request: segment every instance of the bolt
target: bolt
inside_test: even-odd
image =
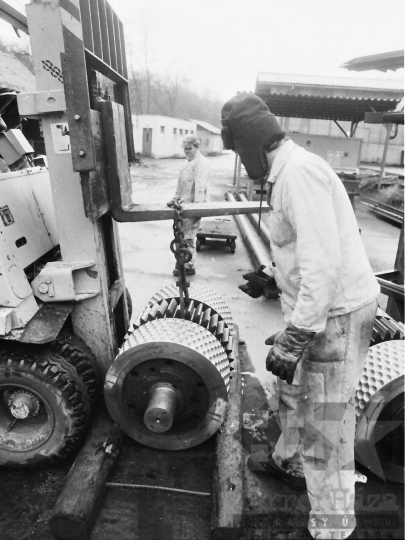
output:
[[[48,291],[48,287],[46,283],[41,283],[40,285],[39,283],[38,289],[41,294],[46,294]]]
[[[82,150],[79,151],[79,156],[81,157],[85,156],[85,152]]]
[[[79,116],[81,115],[75,115],[74,118],[76,121],[79,121],[81,117]]]

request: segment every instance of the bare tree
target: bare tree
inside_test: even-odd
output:
[[[180,89],[184,86],[187,81],[187,79],[185,75],[178,71],[174,73],[167,76],[165,82],[162,87],[167,99],[168,106],[169,110],[171,116],[175,117],[177,112],[177,107],[179,96]]]

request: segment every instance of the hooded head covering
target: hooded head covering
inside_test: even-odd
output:
[[[231,149],[238,153],[249,177],[256,180],[268,179],[269,169],[265,149],[275,142],[282,139],[285,135],[274,116],[261,98],[252,93],[240,93],[224,104],[221,113],[222,128],[221,133],[225,149]]]

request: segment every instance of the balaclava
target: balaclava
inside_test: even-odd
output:
[[[266,180],[269,174],[269,167],[266,155],[265,149],[275,142],[282,139],[285,135],[274,116],[261,98],[252,93],[240,93],[228,101],[223,107],[221,113],[222,128],[221,133],[225,149],[231,149],[238,153],[249,177],[255,180]]]

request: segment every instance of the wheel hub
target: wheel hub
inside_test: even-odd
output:
[[[40,403],[36,396],[30,392],[23,390],[17,390],[11,394],[8,400],[8,404],[10,411],[14,418],[21,420],[25,419],[31,416],[35,416],[39,413]]]

